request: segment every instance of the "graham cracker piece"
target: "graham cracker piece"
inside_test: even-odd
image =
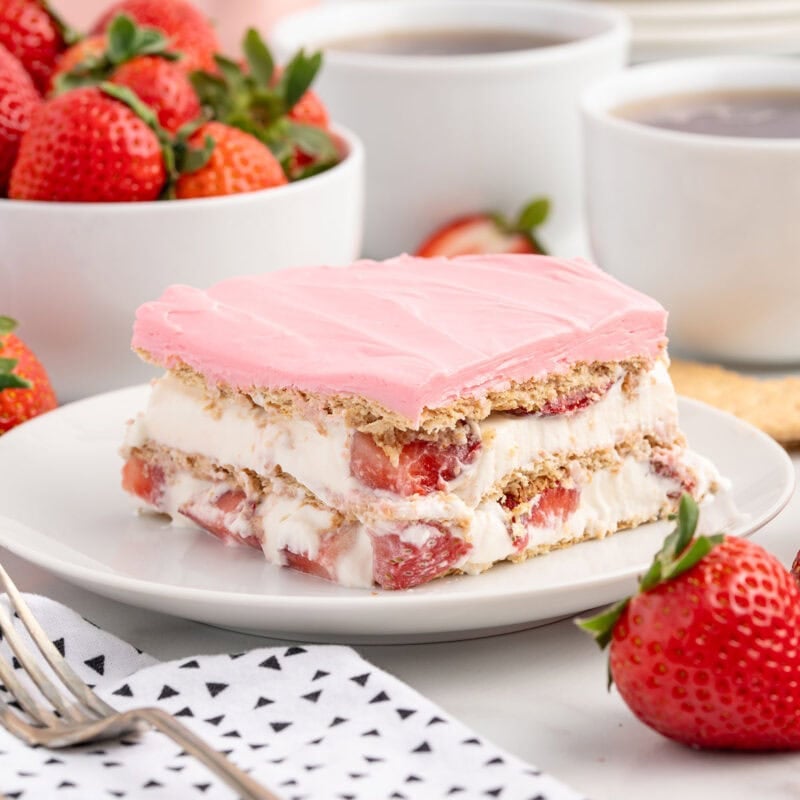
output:
[[[264,387],[234,388],[221,383],[211,384],[192,367],[176,358],[161,365],[186,384],[204,387],[212,407],[218,397],[245,396],[254,404],[280,415],[313,418],[317,415],[341,415],[351,427],[370,434],[392,447],[397,436],[411,431],[416,438],[436,438],[466,420],[480,421],[494,412],[522,409],[534,412],[546,404],[579,391],[601,394],[613,379],[623,378],[625,392],[634,392],[640,379],[654,366],[655,361],[642,355],[616,362],[575,362],[563,371],[521,382],[509,382],[508,386],[475,395],[468,393],[441,407],[424,409],[419,425],[375,401],[355,395],[325,395],[312,393],[290,387],[271,389]],[[139,355],[145,362],[157,364],[146,351],[138,350]]]
[[[674,359],[670,368],[671,377],[678,393],[707,403],[732,414],[752,424],[774,438],[785,447],[800,447],[800,376],[791,376],[774,379],[761,379],[744,375],[718,366]]]

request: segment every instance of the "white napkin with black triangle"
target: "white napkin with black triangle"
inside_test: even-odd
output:
[[[352,648],[318,645],[270,647],[228,655],[198,656],[163,664],[88,622],[68,608],[42,597],[26,596],[34,614],[77,672],[106,700],[119,709],[156,704],[177,717],[285,800],[423,800],[436,798],[522,800],[578,800],[580,795],[547,775],[492,745],[403,683],[361,658]],[[0,793],[7,798],[85,800],[116,798],[231,800],[233,793],[165,736],[155,732],[114,742],[56,751],[27,747],[0,728]],[[1,643],[4,657],[10,658],[5,641]],[[11,700],[3,687],[0,700]]]

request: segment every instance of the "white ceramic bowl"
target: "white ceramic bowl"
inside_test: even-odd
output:
[[[323,6],[285,18],[274,27],[271,39],[279,58],[286,59],[301,46],[321,48],[336,38],[396,31],[486,29],[538,32],[568,39],[563,45],[513,52],[438,57],[383,55],[328,50],[317,87],[335,117],[359,133],[367,149],[367,201],[365,251],[369,256],[383,257],[414,250],[433,229],[456,215],[487,209],[515,213],[532,197],[545,194],[553,199],[553,214],[542,234],[553,250],[570,251],[582,227],[581,151],[578,100],[583,89],[595,80],[621,68],[626,60],[629,30],[624,15],[590,3],[519,0],[374,0]]]
[[[357,136],[339,127],[336,131],[347,151],[341,164],[321,174],[287,186],[227,197],[148,203],[53,203],[0,200],[0,312],[20,320],[19,332],[46,365],[61,402],[148,379],[154,372],[129,351],[134,310],[143,302],[156,298],[169,283],[185,283],[203,287],[230,276],[311,264],[346,264],[360,255],[363,223],[363,148]]]
[[[800,85],[800,61],[774,58],[708,58],[637,67],[597,84],[586,93],[584,103],[589,228],[594,257],[605,270],[660,300],[669,311],[669,332],[674,351],[727,362],[800,363],[800,268],[800,225],[796,222],[800,201],[800,139],[752,139],[698,135],[650,127],[615,116],[614,110],[624,104],[661,96],[730,88],[785,87],[795,89]]]

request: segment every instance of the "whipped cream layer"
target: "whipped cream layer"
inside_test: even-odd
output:
[[[204,290],[181,285],[170,286],[159,300],[144,304],[137,312],[132,345],[165,366],[185,362],[208,380],[238,388],[294,389],[326,395],[351,395],[365,398],[418,424],[424,408],[440,408],[462,396],[477,396],[553,372],[564,372],[574,363],[618,361],[634,357],[656,357],[665,347],[666,312],[656,301],[622,284],[587,262],[526,255],[494,255],[425,260],[404,255],[384,262],[360,261],[346,268],[312,267],[230,279]]]
[[[642,376],[636,389],[625,392],[621,377],[602,398],[577,413],[547,416],[495,413],[476,425],[481,445],[473,462],[448,484],[448,491],[404,498],[388,492],[370,489],[351,474],[350,457],[352,430],[336,415],[313,421],[269,412],[242,397],[230,397],[210,403],[202,388],[184,383],[169,373],[154,383],[146,411],[135,420],[127,432],[126,445],[133,448],[149,441],[184,453],[202,455],[221,465],[268,475],[278,466],[328,505],[361,518],[428,519],[466,518],[486,494],[500,489],[508,476],[548,458],[562,460],[566,455],[611,448],[632,437],[651,435],[668,444],[677,436],[678,428],[675,394],[664,363],[659,361],[652,370]]]
[[[190,525],[193,520],[183,515],[187,510],[211,524],[211,529],[225,529],[224,539],[231,539],[229,533],[260,547],[269,563],[298,568],[297,555],[304,565],[324,565],[328,578],[346,586],[369,588],[381,577],[377,574],[381,537],[393,537],[420,550],[442,537],[463,541],[464,555],[449,567],[470,574],[480,573],[499,561],[522,558],[590,538],[602,538],[625,526],[634,526],[660,517],[672,510],[674,501],[668,498],[678,487],[674,479],[655,473],[649,462],[626,456],[613,466],[592,472],[575,466],[570,481],[580,498],[566,518],[556,516],[542,525],[530,525],[494,500],[486,500],[470,513],[468,523],[444,527],[428,525],[426,519],[402,526],[387,520],[380,524],[344,521],[332,510],[309,503],[309,495],[301,488],[275,478],[272,491],[237,510],[222,513],[215,504],[230,487],[223,481],[199,480],[178,472],[164,487],[158,507]],[[698,497],[705,494],[716,474],[706,463],[696,460]],[[526,505],[536,507],[535,497]]]

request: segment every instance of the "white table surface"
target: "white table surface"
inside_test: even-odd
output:
[[[615,691],[605,692],[605,655],[568,620],[540,628],[486,639],[442,644],[358,647],[366,658],[399,677],[492,741],[555,775],[596,800],[673,800],[677,797],[710,800],[796,800],[800,795],[800,754],[728,754],[695,752],[667,741],[635,720]],[[270,643],[264,640],[118,604],[72,586],[0,549],[0,557],[20,588],[59,600],[108,630],[163,660],[201,653],[231,652]],[[800,545],[800,493],[796,493],[786,510],[754,537],[789,566]],[[800,456],[794,456],[795,467],[800,473]]]

